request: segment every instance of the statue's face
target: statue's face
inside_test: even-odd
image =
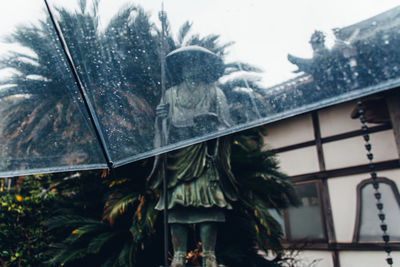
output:
[[[201,64],[196,64],[199,62],[193,62],[193,64],[186,66],[185,65],[182,69],[182,78],[184,82],[197,82],[201,81],[202,73],[204,70],[204,66],[199,65]]]

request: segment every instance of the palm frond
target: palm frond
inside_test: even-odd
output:
[[[110,224],[113,224],[118,215],[123,214],[129,206],[133,206],[138,199],[139,199],[139,195],[136,192],[125,195],[122,195],[118,193],[111,194],[111,195],[106,203],[104,212],[103,216],[103,220],[106,220],[110,222]]]
[[[69,246],[65,249],[60,251],[60,253],[56,254],[49,262],[53,264],[59,264],[62,266],[71,261],[82,258],[86,255],[86,249],[84,248],[74,248],[70,246]]]
[[[79,0],[79,5],[81,13],[84,14],[86,10],[87,3],[86,0]]]
[[[94,254],[99,253],[103,246],[107,244],[106,243],[110,242],[113,238],[117,237],[117,233],[113,232],[106,232],[102,233],[90,240],[90,244],[89,242],[87,249],[87,252],[90,253]]]
[[[192,27],[192,23],[191,23],[188,21],[186,21],[180,28],[178,33],[177,40],[177,46],[181,46],[180,47],[184,46],[185,42],[184,44],[185,39],[190,31]]]
[[[85,224],[89,225],[93,224],[94,225],[99,225],[99,221],[87,217],[75,215],[61,215],[59,216],[54,216],[48,219],[45,223],[49,230],[54,230],[60,228],[71,227],[75,227],[81,225],[85,225]]]
[[[125,243],[121,250],[120,251],[118,259],[120,266],[125,266],[130,267],[134,266],[133,263],[131,256],[132,255],[133,255],[132,250],[134,249],[135,245],[133,242],[125,242]]]
[[[231,62],[225,64],[225,73],[223,74],[228,75],[237,72],[242,71],[247,72],[262,73],[263,71],[263,70],[257,67],[247,63],[239,62]]]

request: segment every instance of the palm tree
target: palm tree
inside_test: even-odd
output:
[[[146,186],[144,177],[149,173],[152,165],[152,160],[143,160],[126,166],[119,170],[118,179],[108,176],[96,182],[106,189],[103,196],[96,199],[82,201],[82,195],[78,194],[71,195],[67,203],[76,203],[78,199],[81,207],[102,199],[98,205],[105,208],[100,212],[83,215],[82,209],[66,211],[62,208],[46,224],[56,232],[62,231],[66,234],[62,242],[57,245],[51,263],[66,266],[85,266],[89,263],[101,266],[159,266],[162,262],[162,219],[154,208],[160,192],[149,191]],[[282,231],[279,224],[270,213],[273,209],[279,212],[290,205],[295,205],[297,201],[293,188],[285,175],[278,171],[278,166],[273,154],[262,150],[263,144],[263,130],[259,128],[232,136],[232,164],[234,173],[240,185],[239,201],[235,202],[233,211],[227,215],[227,222],[220,228],[217,253],[222,261],[229,266],[279,266],[280,257],[273,261],[268,261],[256,253],[260,251],[274,250],[279,256],[282,249],[280,242]],[[189,260],[195,262],[196,256],[195,250],[197,243],[196,238],[192,238],[192,247],[193,251]],[[72,186],[65,186],[55,185],[61,191],[65,190],[70,191]],[[87,179],[87,177],[77,177],[76,185],[80,185],[80,179]],[[91,189],[94,185],[87,184]],[[86,191],[81,189],[76,192]]]
[[[8,85],[7,90],[2,90],[1,99],[9,104],[2,111],[3,123],[1,129],[2,141],[10,151],[4,156],[13,155],[16,159],[20,158],[24,160],[31,155],[42,155],[45,146],[46,153],[58,155],[62,154],[77,155],[69,158],[59,159],[61,165],[73,163],[78,163],[83,160],[89,163],[97,158],[83,158],[78,155],[84,155],[78,147],[84,144],[90,150],[95,151],[94,143],[85,132],[91,132],[80,117],[79,106],[68,97],[68,89],[74,87],[70,74],[66,72],[65,66],[60,59],[61,52],[57,39],[49,21],[41,21],[38,26],[19,27],[8,39],[9,42],[16,43],[33,51],[34,55],[15,52],[11,53],[8,58],[1,60],[1,68],[10,68],[16,70],[11,78],[1,81],[1,85]],[[46,167],[46,161],[41,165],[39,161],[33,163],[39,167]],[[21,162],[16,161],[11,164],[21,168]]]
[[[66,63],[50,20],[40,22],[38,26],[19,27],[7,40],[11,43],[16,43],[32,51],[34,55],[14,52],[2,60],[1,67],[16,70],[11,78],[1,81],[2,85],[8,86],[7,90],[2,89],[1,99],[6,102],[6,109],[2,110],[2,141],[8,149],[4,156],[12,155],[26,162],[31,162],[34,167],[47,167],[48,162],[42,160],[48,155],[63,155],[59,158],[54,157],[57,166],[97,163],[102,161],[101,152],[96,147],[96,141],[91,127],[87,122],[87,113],[80,100],[80,96]],[[91,101],[94,104],[114,159],[119,160],[120,155],[124,156],[124,148],[139,148],[153,140],[153,111],[158,94],[157,80],[159,65],[158,53],[154,53],[157,38],[151,34],[152,25],[142,9],[134,7],[128,8],[113,20],[103,32],[100,31],[95,12],[89,12],[82,6],[80,12],[71,13],[65,9],[58,9],[60,23],[82,81],[92,97]],[[116,44],[109,40],[115,40],[122,43],[120,30],[130,31],[124,37],[126,46],[120,46],[118,51],[111,46]],[[16,169],[23,168],[22,163],[17,161],[10,166],[1,166],[5,169]],[[137,12],[134,20],[129,24],[124,23],[133,11]],[[150,56],[141,52],[146,48],[153,52]],[[124,107],[124,114],[122,118],[120,107]],[[139,39],[147,42],[128,42]]]

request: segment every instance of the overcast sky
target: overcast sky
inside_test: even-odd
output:
[[[297,68],[287,61],[287,53],[302,57],[312,57],[312,51],[308,42],[314,30],[323,30],[328,36],[328,46],[333,44],[330,29],[347,26],[381,13],[398,5],[398,0],[337,0],[333,1],[311,0],[281,0],[277,1],[257,0],[163,0],[173,30],[176,32],[183,23],[188,20],[193,22],[193,32],[205,35],[212,33],[220,34],[223,41],[235,41],[235,45],[231,48],[231,53],[227,60],[239,60],[253,64],[262,68],[265,72],[263,80],[265,85],[272,85],[288,79],[295,75],[291,72]],[[2,1],[0,11],[0,37],[7,35],[17,25],[23,23],[32,23],[45,16],[43,0],[12,0]],[[161,7],[161,0],[140,0],[136,1],[118,0],[100,0],[100,11],[101,22],[105,24],[120,7],[127,3],[138,3],[151,13],[153,20],[157,22],[157,14]],[[65,6],[74,7],[78,1],[70,0],[49,0],[49,2],[57,6]],[[0,58],[5,52],[10,47],[0,43]]]

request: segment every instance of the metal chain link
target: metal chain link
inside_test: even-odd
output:
[[[363,136],[365,143],[365,148],[367,151],[366,155],[369,161],[369,165],[370,175],[372,179],[372,184],[375,191],[374,195],[376,200],[376,206],[378,210],[378,217],[381,223],[380,227],[383,233],[382,238],[385,243],[384,248],[387,254],[386,262],[389,266],[393,266],[393,259],[391,255],[391,248],[389,244],[390,238],[387,232],[388,228],[387,224],[385,222],[386,217],[383,210],[384,206],[381,200],[382,199],[382,195],[379,190],[379,183],[377,180],[377,174],[375,170],[375,166],[373,163],[373,159],[372,146],[370,142],[369,128],[366,124],[365,111],[362,100],[357,101],[358,108],[358,112],[361,124],[362,124],[361,128],[363,132]]]

